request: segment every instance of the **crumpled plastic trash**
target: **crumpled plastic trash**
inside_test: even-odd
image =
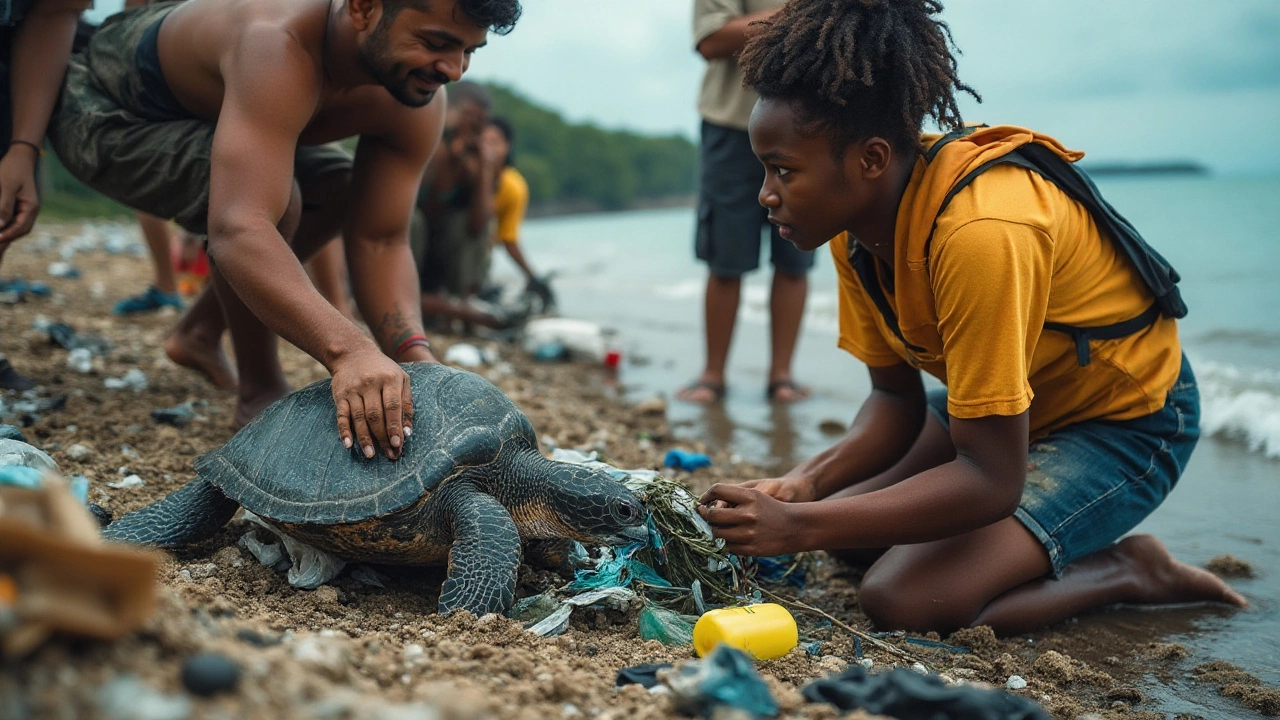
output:
[[[19,466],[32,469],[39,473],[48,472],[57,473],[59,468],[56,462],[45,452],[23,441],[11,439],[0,439],[0,466]]]
[[[677,711],[690,715],[700,715],[710,718],[718,706],[726,706],[744,711],[756,717],[775,717],[778,713],[778,707],[767,686],[756,671],[752,659],[740,650],[720,644],[702,660],[686,662],[674,670],[659,672],[658,679],[670,688]]]
[[[256,515],[246,510],[242,512],[245,520],[264,529],[282,543],[291,562],[287,575],[288,582],[293,586],[308,589],[314,589],[326,583],[341,573],[346,564],[345,560],[281,533]]]
[[[675,469],[689,471],[711,466],[712,462],[707,454],[677,449],[670,449],[664,457],[664,466]]]
[[[198,416],[197,410],[207,408],[207,402],[200,400],[189,400],[179,405],[171,408],[157,409],[152,411],[151,416],[155,422],[179,428],[184,428]]]
[[[0,657],[21,658],[44,642],[53,632],[61,632],[102,639],[116,639],[136,628],[150,613],[154,605],[154,579],[160,556],[148,550],[103,543],[97,521],[59,478],[47,473],[36,488],[0,485],[0,574],[11,587],[8,614],[12,620],[0,629]]]
[[[984,689],[969,685],[948,685],[938,677],[900,668],[870,675],[861,665],[854,665],[839,674],[811,682],[802,688],[802,694],[809,702],[827,702],[844,711],[862,709],[872,714],[886,715],[903,720],[929,720],[944,716],[950,720],[1049,720],[1049,716],[1037,703],[998,689]]]
[[[87,350],[93,355],[106,355],[112,346],[110,341],[95,335],[78,333],[69,325],[65,323],[54,323],[49,325],[44,329],[52,342],[62,348],[71,351],[79,349]]]
[[[633,591],[622,587],[609,587],[576,595],[560,600],[548,593],[525,598],[515,603],[508,613],[508,617],[526,623],[525,630],[544,637],[559,635],[568,627],[568,623],[574,608],[595,605],[621,611],[629,609],[637,597]]]
[[[641,638],[647,640],[658,640],[664,644],[673,646],[682,645],[686,646],[692,644],[693,625],[691,620],[697,619],[687,617],[653,604],[647,603],[638,618],[638,628]]]
[[[184,720],[192,714],[192,701],[186,695],[161,693],[133,676],[123,675],[105,684],[98,691],[98,705],[103,715],[110,720]]]
[[[638,684],[648,689],[661,684],[657,676],[659,671],[672,668],[672,663],[648,663],[620,669],[617,673],[615,679],[615,687],[620,688],[630,684]]]
[[[130,368],[121,378],[106,378],[103,385],[108,389],[131,389],[136,393],[140,393],[148,387],[148,379],[145,373],[136,368]]]
[[[538,347],[554,343],[564,347],[570,355],[595,362],[601,362],[610,346],[615,345],[616,330],[604,327],[592,321],[569,318],[556,317],[535,319],[525,324],[523,343],[525,352],[536,353]]]
[[[47,272],[50,276],[67,279],[74,279],[80,277],[80,272],[73,266],[69,263],[64,261],[55,261],[48,266]]]
[[[566,589],[573,590],[624,587],[634,581],[654,587],[671,587],[671,583],[660,576],[648,565],[633,556],[644,546],[633,544],[619,551],[615,556],[600,563],[593,569],[580,569],[575,572],[575,579]]]
[[[445,352],[443,358],[444,362],[454,364],[466,368],[479,367],[487,362],[484,352],[476,346],[468,343],[458,343],[448,348]]]

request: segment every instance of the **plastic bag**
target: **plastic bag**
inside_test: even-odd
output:
[[[638,619],[639,635],[646,640],[657,640],[666,645],[691,645],[693,628],[691,621],[684,616],[656,605],[647,602]]]

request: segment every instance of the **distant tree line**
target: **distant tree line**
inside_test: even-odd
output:
[[[609,131],[589,123],[578,124],[567,122],[559,113],[538,105],[505,86],[489,84],[495,100],[494,113],[507,116],[515,130],[515,166],[529,180],[531,204],[595,206],[607,210],[623,209],[647,201],[692,194],[695,190],[697,153],[696,146],[682,135],[651,136],[625,131]]]
[[[508,117],[515,130],[515,165],[528,180],[533,207],[618,210],[649,202],[693,194],[695,190],[696,146],[687,138],[679,135],[651,136],[625,131],[609,131],[589,123],[569,123],[557,112],[538,105],[506,86],[490,85],[495,101],[494,113]],[[42,200],[52,217],[127,216],[127,209],[82,185],[60,165],[53,153],[47,153],[42,174]]]

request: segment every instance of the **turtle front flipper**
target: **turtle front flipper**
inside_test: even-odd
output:
[[[446,489],[443,508],[452,521],[453,543],[449,555],[447,576],[442,588],[437,611],[442,615],[458,610],[467,610],[477,617],[492,613],[505,613],[513,603],[521,550],[520,536],[508,511],[494,497],[482,493],[467,484]]]
[[[240,506],[206,480],[197,478],[159,501],[124,516],[106,527],[101,534],[108,540],[164,547],[178,546],[200,541],[212,536],[231,519]]]

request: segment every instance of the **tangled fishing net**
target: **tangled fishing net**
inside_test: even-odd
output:
[[[648,541],[619,548],[588,549],[577,546],[570,557],[579,567],[572,582],[557,591],[519,601],[510,614],[529,623],[529,629],[540,634],[554,634],[566,627],[573,607],[591,604],[622,609],[637,599],[644,605],[639,618],[641,636],[673,643],[689,642],[692,621],[709,607],[757,602],[761,599],[760,584],[802,584],[809,562],[807,554],[777,558],[743,558],[725,551],[723,541],[714,537],[710,525],[696,512],[697,500],[684,486],[651,470],[620,470],[597,460],[594,453],[587,455],[574,451],[557,450],[552,459],[582,464],[609,472],[636,494],[649,511]]]

